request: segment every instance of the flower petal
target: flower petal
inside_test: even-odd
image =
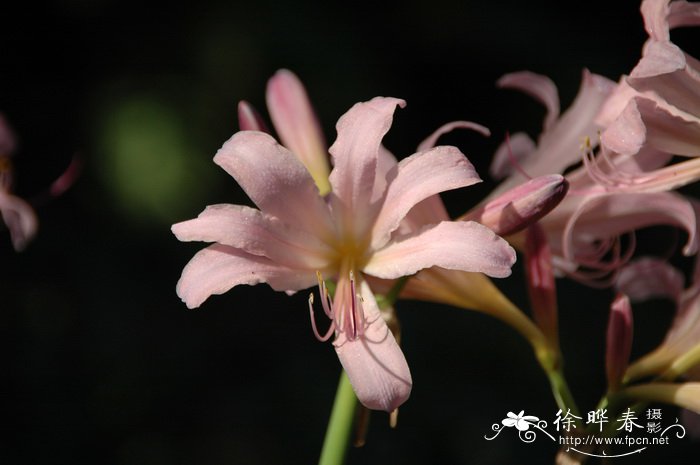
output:
[[[581,146],[586,136],[596,141],[598,128],[594,119],[616,84],[603,76],[596,75],[584,70],[582,81],[577,97],[569,108],[550,129],[542,134],[539,140],[537,150],[524,160],[521,165],[522,171],[533,177],[549,174],[563,173],[565,169],[581,160]],[[522,182],[522,176],[514,175],[502,182],[488,197],[492,198]]]
[[[245,101],[240,101],[238,105],[238,112],[239,128],[241,131],[248,130],[252,130],[270,133],[269,129],[266,126],[262,118],[252,105]]]
[[[6,225],[10,232],[13,245],[16,251],[22,251],[35,235],[38,229],[38,219],[33,209],[27,202],[20,198],[0,190],[0,211]]]
[[[469,129],[480,133],[484,136],[489,137],[490,133],[489,129],[477,123],[466,121],[452,121],[454,122],[447,123],[437,129],[427,138],[420,143],[418,147],[418,151],[424,151],[435,147],[438,139],[443,135],[453,131],[455,129]]]
[[[392,412],[409,398],[412,386],[411,374],[403,353],[380,313],[373,294],[366,282],[360,284],[361,298],[365,321],[364,334],[353,341],[347,332],[340,332],[334,342],[335,350],[360,402],[367,408]]]
[[[398,227],[400,222],[413,207],[424,199],[444,191],[468,186],[481,181],[473,166],[461,152],[454,147],[446,146],[440,146],[427,151],[418,153],[402,160],[387,176],[388,184],[385,198],[374,225],[372,233],[372,247],[376,249],[382,247],[389,239],[392,232]]]
[[[667,297],[677,302],[683,290],[684,282],[684,276],[674,267],[665,261],[653,258],[643,258],[630,263],[621,269],[616,281],[615,286],[619,291],[627,295],[634,301],[643,301],[651,298],[662,297]]]
[[[475,272],[481,272],[494,277],[505,277],[510,275],[512,266],[516,259],[515,252],[506,241],[496,235],[489,229],[475,222],[442,222],[436,225],[431,225],[397,242],[392,243],[375,253],[366,265],[363,271],[372,276],[388,279],[411,275],[422,269],[437,266],[442,268]]]
[[[579,253],[576,249],[586,243],[592,243],[648,226],[666,224],[684,228],[688,233],[689,237],[684,250],[685,255],[693,254],[698,249],[695,212],[687,200],[674,193],[658,192],[656,193],[620,193],[591,197],[581,202],[566,224],[562,239],[564,256],[568,259],[574,259]]]
[[[200,306],[210,296],[216,294],[222,294],[235,286],[243,284],[250,285],[266,282],[274,289],[280,291],[293,291],[307,288],[318,282],[315,272],[303,273],[298,270],[279,265],[264,257],[252,255],[235,248],[219,244],[214,244],[198,252],[185,267],[177,284],[177,293],[190,309]]]
[[[560,108],[558,92],[556,86],[551,79],[546,76],[528,71],[521,71],[503,75],[497,82],[498,87],[505,88],[516,89],[528,94],[544,105],[546,109],[546,115],[543,127],[546,132],[555,122],[559,116]]]
[[[687,57],[681,49],[669,42],[652,42],[647,45],[643,57],[630,74],[628,81],[631,86],[640,92],[652,91],[670,104],[685,112],[696,115],[700,114],[700,81],[699,70],[690,65],[698,65],[697,61]]]
[[[277,218],[266,215],[258,210],[245,206],[220,204],[209,206],[195,219],[172,225],[172,231],[180,241],[196,241],[215,242],[241,249],[250,254],[264,256],[276,263],[293,268],[308,269],[312,272],[326,267],[330,248],[314,236],[284,224]]]
[[[668,5],[670,0],[644,0],[640,8],[644,21],[645,28],[651,39],[662,41],[666,41],[670,39],[668,20],[669,7]]]
[[[283,145],[299,157],[316,182],[322,195],[326,194],[330,189],[328,182],[328,176],[330,171],[327,148],[324,136],[305,89],[300,80],[291,71],[283,69],[278,71],[268,82],[266,97],[271,119]]]
[[[518,132],[507,138],[497,149],[494,155],[489,169],[489,173],[493,179],[500,180],[513,173],[518,165],[536,150],[536,144],[526,133]]]
[[[329,178],[332,187],[332,191],[344,206],[347,212],[359,212],[368,207],[373,190],[381,141],[391,125],[394,111],[397,106],[405,107],[405,101],[393,98],[377,97],[367,102],[357,103],[346,113],[339,120],[336,126],[337,132],[337,139],[329,150],[333,159],[333,169]]]
[[[233,135],[215,155],[214,161],[228,172],[239,184],[252,200],[264,213],[276,216],[286,223],[326,239],[332,235],[333,228],[327,206],[318,191],[310,174],[298,159],[285,148],[281,146],[269,135],[254,131],[242,131]]]

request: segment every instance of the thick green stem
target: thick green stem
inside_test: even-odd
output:
[[[319,465],[342,465],[346,456],[355,410],[357,399],[347,376],[343,370],[341,375],[326,433],[319,461]]]

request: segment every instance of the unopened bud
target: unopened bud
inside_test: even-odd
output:
[[[522,230],[548,213],[561,202],[568,190],[568,182],[563,176],[555,174],[538,177],[509,190],[482,206],[465,214],[461,219],[476,221],[490,228],[498,235],[506,236]]]
[[[558,317],[556,287],[551,254],[545,233],[539,225],[535,223],[528,228],[526,236],[524,256],[525,256],[525,268],[527,277],[528,293],[535,321],[553,347],[558,347]]]
[[[630,357],[633,334],[633,323],[631,306],[629,299],[625,294],[618,294],[611,305],[611,308],[607,331],[606,366],[606,372],[609,390],[617,390],[628,366]]]

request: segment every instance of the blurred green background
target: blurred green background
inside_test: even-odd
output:
[[[264,113],[264,83],[278,68],[290,68],[304,80],[330,142],[337,118],[354,103],[380,94],[405,98],[409,105],[398,113],[384,144],[399,156],[407,156],[436,127],[454,119],[469,119],[488,126],[494,134],[488,139],[464,132],[443,139],[462,148],[485,179],[490,158],[507,130],[539,133],[544,110],[526,96],[494,88],[498,76],[526,68],[551,76],[559,86],[563,107],[574,99],[583,67],[615,79],[635,66],[645,37],[637,2],[457,1],[351,2],[201,1],[180,3],[97,0],[64,0],[3,6],[0,40],[0,106],[21,141],[15,159],[18,194],[34,199],[77,157],[84,164],[81,176],[67,194],[38,206],[41,232],[25,252],[15,254],[6,231],[0,232],[2,353],[0,464],[313,464],[317,459],[340,371],[332,346],[316,342],[309,327],[306,291],[292,297],[272,292],[267,286],[243,287],[210,299],[198,310],[187,310],[174,292],[182,268],[202,244],[180,244],[170,233],[170,224],[196,216],[208,203],[249,203],[234,181],[210,161],[216,151],[237,129],[236,104],[245,98]],[[374,414],[366,447],[350,451],[348,464],[457,464],[552,463],[556,447],[543,441],[523,445],[513,433],[486,442],[484,435],[511,410],[554,420],[557,408],[528,346],[513,330],[483,315],[424,303],[402,302],[397,309],[403,325],[403,346],[415,380],[412,398],[401,410],[398,429],[390,430],[386,415]],[[570,383],[584,410],[592,408],[604,389],[603,338],[611,293],[561,281],[562,340]],[[635,354],[658,344],[671,317],[672,306],[659,300],[637,311]],[[699,446],[687,438],[665,448],[653,448],[624,463],[688,462]],[[445,196],[451,211],[458,214],[487,194],[494,183],[489,182]],[[517,303],[526,304],[518,265],[513,278],[499,283]],[[681,30],[679,40],[694,44]],[[669,406],[667,421],[676,414]]]

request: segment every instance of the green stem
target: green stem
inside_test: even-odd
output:
[[[326,433],[319,461],[319,465],[343,465],[348,446],[357,400],[347,375],[342,371]]]
[[[569,411],[576,416],[581,416],[578,408],[562,372],[559,365],[553,369],[548,369],[543,366],[550,383],[555,400],[559,408],[565,413]]]

